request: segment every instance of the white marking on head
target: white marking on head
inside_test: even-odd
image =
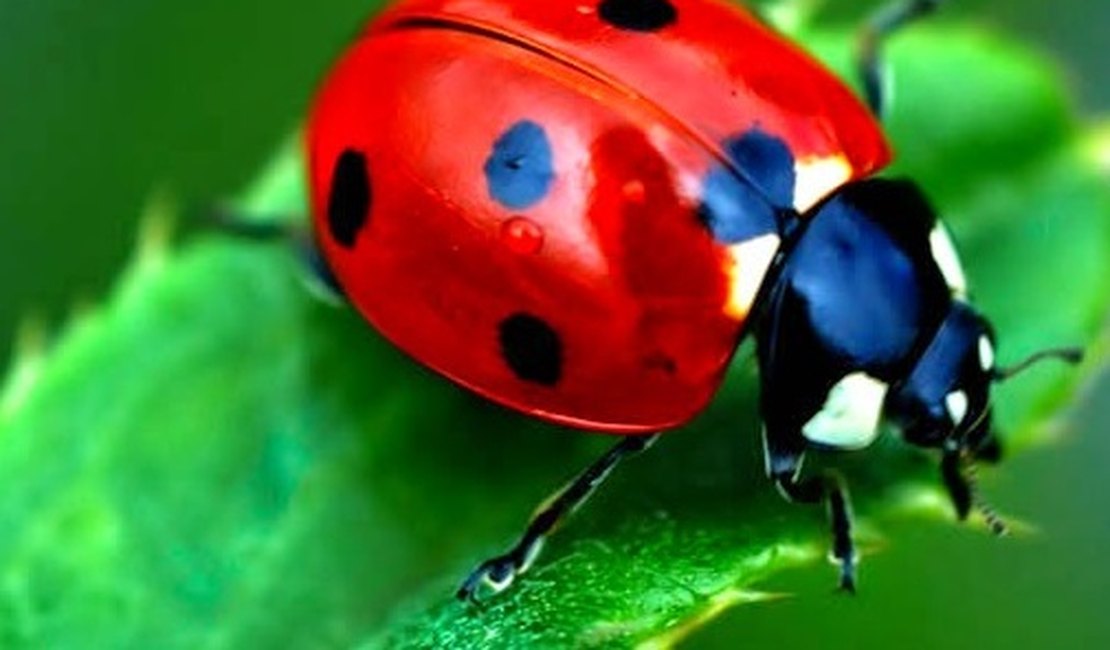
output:
[[[938,222],[930,235],[930,244],[933,258],[943,275],[947,284],[956,296],[961,298],[966,297],[968,289],[967,279],[951,236],[943,224]]]
[[[955,425],[961,425],[968,414],[969,402],[967,394],[963,391],[955,391],[947,395],[946,400],[946,404],[949,415]]]
[[[738,320],[745,320],[757,296],[767,271],[773,261],[781,242],[780,238],[774,234],[769,234],[728,246],[729,257],[726,270],[729,280],[729,293],[724,310],[726,314]]]
[[[831,389],[822,410],[803,427],[803,434],[809,441],[835,449],[853,450],[865,448],[874,442],[880,431],[879,427],[884,401],[889,388],[887,384],[861,372],[845,377]]]
[[[801,213],[805,213],[837,188],[851,180],[853,172],[850,162],[842,155],[798,160],[795,165],[794,208]]]
[[[995,354],[993,345],[987,336],[982,336],[979,341],[979,357],[982,370],[987,371],[992,370],[995,365]]]

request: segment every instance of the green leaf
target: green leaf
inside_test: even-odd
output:
[[[297,263],[289,251],[206,235],[174,251],[163,242],[170,206],[155,204],[136,260],[104,307],[69,324],[47,356],[27,344],[0,398],[0,647],[451,647],[666,646],[726,608],[762,599],[757,583],[783,568],[813,563],[824,555],[826,532],[821,510],[786,506],[762,479],[754,368],[743,350],[719,399],[703,416],[622,469],[572,524],[553,538],[539,562],[513,589],[477,609],[453,601],[453,589],[475,562],[507,544],[533,505],[611,442],[530,421],[483,402],[411,363],[352,314],[314,302],[297,281]],[[1085,372],[1045,367],[1000,389],[999,414],[1014,447],[1045,440],[1045,425],[1083,377],[1103,364],[1102,326],[1110,295],[1110,190],[1107,183],[1110,134],[1080,127],[1050,66],[1005,41],[970,29],[938,27],[908,35],[892,48],[900,100],[890,126],[902,158],[895,171],[920,177],[957,233],[980,303],[999,328],[1003,358],[1014,359],[1045,345],[1082,342],[1097,349]],[[934,482],[934,461],[888,440],[870,452],[828,459],[847,468],[866,549],[880,518],[898,515],[951,518]],[[299,160],[286,151],[245,201],[259,215],[303,210]],[[805,38],[833,63],[847,61],[843,34],[809,34]]]

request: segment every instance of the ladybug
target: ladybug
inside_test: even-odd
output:
[[[547,533],[590,495],[620,460],[699,414],[716,393],[740,341],[751,332],[757,345],[767,475],[789,500],[828,505],[840,587],[854,590],[856,563],[847,490],[836,474],[802,475],[807,449],[864,449],[889,421],[910,444],[940,451],[942,476],[961,519],[978,503],[967,472],[972,461],[996,459],[1000,448],[991,423],[990,386],[1029,364],[1008,370],[996,366],[993,328],[968,301],[967,285],[953,243],[920,188],[909,180],[876,177],[892,157],[878,118],[883,105],[880,45],[895,29],[932,9],[937,1],[914,0],[877,14],[864,31],[860,59],[866,102],[795,45],[738,6],[721,0],[400,0],[371,22],[330,73],[316,100],[306,131],[315,243],[333,284],[378,331],[413,358],[481,396],[544,421],[622,436],[615,446],[545,504],[510,551],[481,563],[457,591],[461,599],[475,599],[483,584],[499,592],[533,562]],[[1052,356],[1076,361],[1076,351],[1043,352],[1030,361]]]

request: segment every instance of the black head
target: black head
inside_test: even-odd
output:
[[[957,301],[906,379],[895,386],[888,397],[886,409],[888,416],[898,425],[909,442],[923,447],[941,447],[954,443],[962,448],[976,448],[986,439],[990,430],[990,390],[994,373],[994,336],[988,323],[965,303]]]
[[[1003,369],[996,365],[994,332],[990,324],[966,303],[955,300],[947,317],[907,378],[895,386],[887,398],[886,413],[901,429],[907,441],[920,446],[970,453],[972,457],[990,458],[998,448],[992,425],[991,389],[994,384],[1008,379],[1039,361],[1054,358],[1074,363],[1081,359],[1081,351],[1068,349],[1043,351],[1013,368]]]

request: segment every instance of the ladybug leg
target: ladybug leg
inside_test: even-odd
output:
[[[958,450],[947,450],[942,457],[940,469],[943,482],[959,521],[965,521],[970,513],[973,503],[972,486],[963,472],[961,455]]]
[[[298,237],[298,228],[285,220],[274,219],[270,220],[261,220],[248,218],[233,209],[216,206],[205,208],[200,218],[205,224],[222,232],[240,239],[261,243],[280,242],[292,240]]]
[[[843,481],[837,474],[825,473],[819,476],[798,481],[797,474],[773,476],[777,487],[790,502],[809,504],[819,504],[823,502],[827,506],[830,520],[832,540],[830,557],[840,566],[839,589],[849,593],[856,593],[856,570],[857,560],[852,534],[852,518],[848,493]]]
[[[479,587],[484,584],[495,592],[500,592],[510,586],[515,577],[526,571],[537,557],[547,536],[591,496],[625,457],[644,451],[654,443],[660,434],[626,437],[581,473],[565,487],[543,502],[531,519],[523,534],[514,546],[506,553],[483,562],[463,582],[455,595],[461,600],[475,601]]]
[[[887,74],[882,57],[882,48],[886,40],[902,28],[935,11],[943,0],[897,0],[877,11],[866,23],[859,38],[857,67],[863,86],[866,101],[876,117],[883,118],[888,102]]]
[[[275,220],[263,221],[245,219],[235,213],[220,209],[207,212],[206,221],[220,231],[239,239],[261,243],[284,243],[291,246],[307,272],[310,291],[325,301],[332,304],[341,304],[346,302],[344,292],[311,235],[302,228]]]
[[[798,377],[798,383],[788,383],[785,389],[794,399],[785,399],[775,383],[764,385],[764,410],[766,421],[764,440],[767,473],[783,496],[790,502],[815,505],[823,503],[828,507],[832,539],[831,556],[840,568],[839,588],[850,593],[855,593],[857,560],[851,532],[852,527],[850,506],[847,491],[840,476],[832,473],[824,473],[818,476],[804,479],[800,478],[805,453],[808,443],[802,432],[799,422],[815,414],[819,407],[814,407],[811,399],[804,399],[808,392],[804,378]]]
[[[964,522],[974,507],[984,519],[991,532],[997,536],[1003,536],[1009,533],[1009,527],[999,514],[978,494],[975,479],[975,458],[966,451],[957,449],[946,449],[941,462],[941,471],[943,482],[952,501],[958,518]]]
[[[310,281],[310,290],[327,302],[336,305],[342,305],[347,303],[346,295],[340,284],[316,243],[310,237],[303,237],[299,240],[297,251],[302,260],[304,267],[308,270]]]

